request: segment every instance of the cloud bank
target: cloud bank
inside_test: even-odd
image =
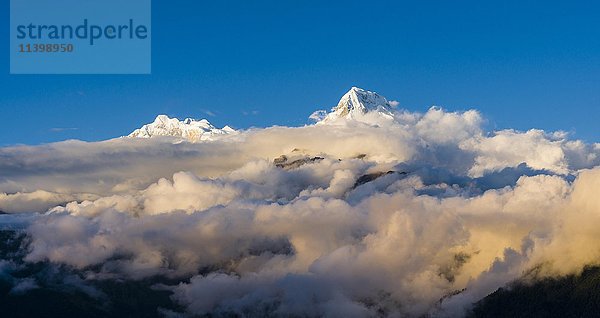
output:
[[[594,227],[600,220],[600,144],[586,144],[560,132],[502,130],[489,132],[482,128],[484,120],[478,111],[450,112],[434,106],[423,114],[397,110],[391,118],[366,114],[367,120],[351,120],[297,127],[274,127],[248,130],[223,139],[194,143],[166,137],[142,139],[121,138],[97,143],[70,141],[46,145],[0,148],[0,210],[10,214],[27,213],[25,232],[30,240],[25,261],[67,265],[82,272],[85,280],[112,279],[138,280],[159,275],[179,282],[162,285],[189,314],[235,314],[244,316],[293,315],[314,317],[423,316],[463,316],[471,304],[502,286],[535,270],[540,276],[569,274],[600,261],[600,252],[592,248],[600,243],[600,234]],[[35,281],[25,281],[16,289],[23,292],[35,286]]]

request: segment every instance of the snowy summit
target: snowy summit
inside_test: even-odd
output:
[[[199,141],[212,140],[216,137],[231,134],[237,132],[229,126],[226,126],[221,129],[215,127],[207,119],[198,120],[187,118],[182,121],[176,118],[170,118],[165,115],[158,115],[153,123],[147,124],[129,134],[128,137],[139,138],[149,138],[159,136],[167,136],[186,139],[186,140],[194,142]]]
[[[356,87],[352,87],[346,94],[344,94],[336,106],[328,113],[322,111],[318,111],[312,114],[311,118],[321,123],[335,122],[341,119],[349,119],[362,121],[362,120],[366,119],[367,115],[376,117],[393,118],[393,112],[392,107],[385,97],[382,96],[377,93]]]

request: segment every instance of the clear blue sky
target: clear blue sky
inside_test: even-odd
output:
[[[398,100],[404,109],[423,111],[435,104],[451,110],[480,109],[489,120],[491,128],[566,130],[587,141],[600,141],[600,4],[596,1],[411,1],[338,2],[334,1],[209,1],[153,0],[152,75],[121,75],[51,76],[9,75],[8,22],[0,25],[2,68],[0,72],[0,145],[45,143],[67,139],[100,140],[125,134],[161,113],[179,117],[205,117],[218,126],[229,124],[238,128],[275,125],[302,125],[312,111],[333,106],[344,92],[353,85],[377,91],[388,98]],[[8,1],[2,1],[1,21],[9,21]]]

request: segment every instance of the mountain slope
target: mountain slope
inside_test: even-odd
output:
[[[529,282],[516,282],[498,290],[476,303],[468,316],[473,318],[479,317],[600,317],[600,266],[587,266],[581,274],[561,277],[551,277]]]

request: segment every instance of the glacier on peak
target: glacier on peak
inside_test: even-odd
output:
[[[158,115],[155,120],[151,123],[144,125],[140,128],[133,131],[128,137],[135,138],[148,138],[160,136],[166,136],[186,139],[193,142],[200,141],[213,140],[217,137],[236,133],[237,131],[228,126],[226,126],[220,129],[211,124],[208,120],[204,119],[198,120],[190,118],[187,118],[181,121],[176,118],[170,118],[166,115]]]
[[[336,106],[328,113],[322,110],[316,111],[309,117],[319,123],[330,123],[339,121],[341,119],[351,119],[361,121],[372,121],[368,119],[382,118],[387,119],[393,119],[393,105],[384,97],[375,92],[366,90],[356,87],[352,87],[348,92],[344,94]]]

